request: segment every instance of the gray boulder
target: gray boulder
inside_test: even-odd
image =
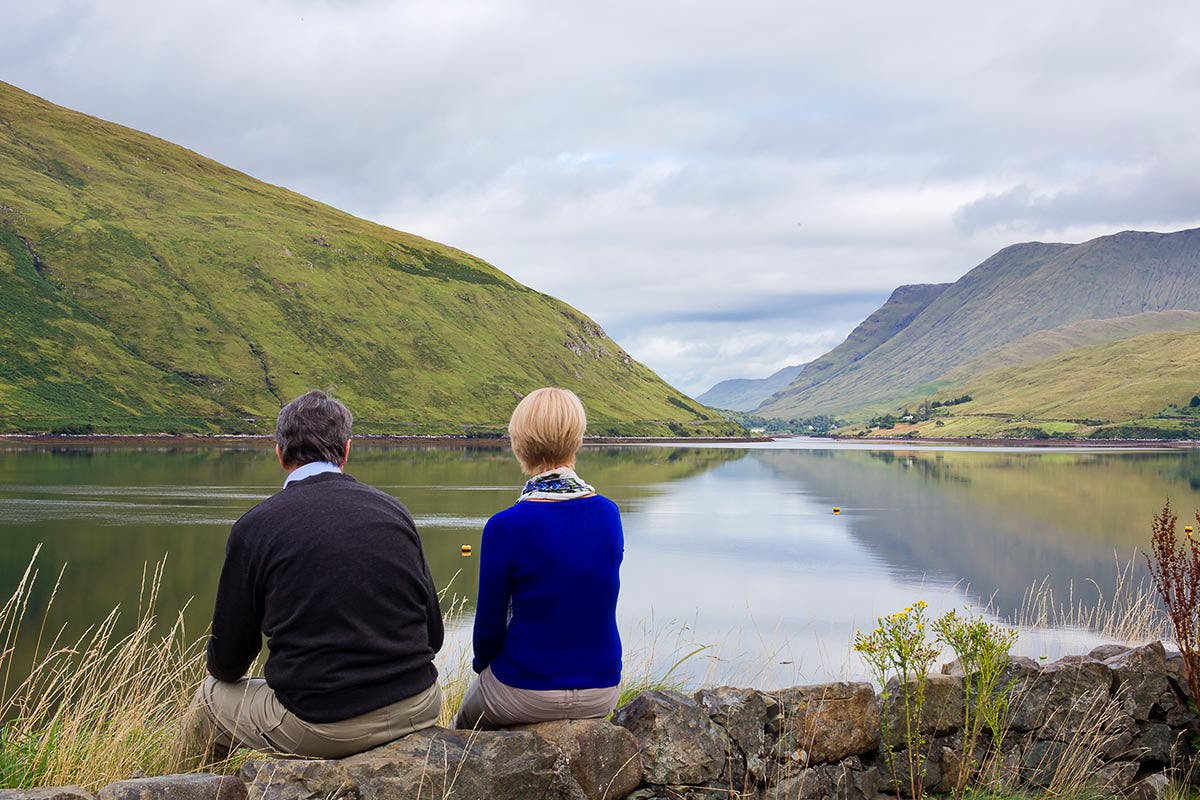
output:
[[[1102,760],[1109,761],[1134,757],[1133,748],[1134,741],[1139,734],[1138,724],[1132,717],[1122,712],[1115,715],[1113,719],[1103,730],[1104,734],[1099,743],[1096,753]]]
[[[1122,761],[1116,761],[1099,768],[1089,781],[1091,787],[1107,795],[1115,795],[1123,792],[1131,787],[1139,772],[1139,766],[1136,762]]]
[[[703,784],[719,777],[734,746],[728,734],[711,720],[709,716],[694,700],[679,693],[663,691],[645,691],[614,713],[613,722],[631,732],[639,744],[645,781],[652,784],[669,785]]]
[[[833,797],[834,784],[833,779],[828,770],[814,767],[800,770],[769,786],[763,794],[763,800],[820,800]]]
[[[721,687],[698,691],[694,699],[714,722],[725,730],[739,750],[744,761],[746,770],[754,780],[763,781],[767,776],[770,752],[778,736],[780,724],[780,708],[777,700],[756,690]]]
[[[875,800],[883,786],[878,771],[872,767],[866,767],[858,757],[850,757],[836,764],[827,764],[800,770],[783,778],[766,789],[762,796],[764,800],[823,800],[828,797],[837,800]]]
[[[894,751],[895,783],[891,772],[891,765],[886,763],[886,757],[881,767],[886,776],[883,787],[889,789],[896,788],[903,797],[912,797],[912,777],[914,765],[909,758],[909,751],[905,749]],[[943,772],[940,748],[935,745],[927,750],[931,753],[922,761],[920,773],[922,785],[924,792],[941,791],[946,778]],[[948,779],[953,782],[953,776]]]
[[[1021,682],[1014,690],[1011,708],[1011,724],[1014,729],[1027,731],[1041,729],[1040,738],[1065,739],[1082,729],[1094,728],[1113,715],[1110,705],[1113,674],[1105,664],[1087,656],[1068,656],[1047,666],[1034,676]]]
[[[962,727],[964,708],[964,681],[962,677],[950,674],[931,674],[926,676],[924,701],[919,733],[927,735],[944,735]],[[912,679],[904,687],[894,678],[888,682],[888,698],[884,712],[888,721],[888,740],[886,744],[891,747],[901,747],[907,745],[904,692],[909,692],[912,699],[910,705],[915,706],[917,679]]]
[[[1161,642],[1156,641],[1144,646],[1127,650],[1104,661],[1105,665],[1111,669],[1115,679],[1115,694],[1126,713],[1138,721],[1163,720],[1170,714],[1174,714],[1181,702],[1169,680],[1165,650]]]
[[[1128,652],[1132,648],[1127,645],[1115,644],[1106,644],[1098,646],[1088,653],[1088,656],[1099,661],[1104,661]]]
[[[776,750],[777,757],[787,762],[811,765],[836,762],[848,756],[873,752],[880,745],[880,706],[870,683],[837,682],[782,690],[773,695],[779,703],[781,715],[780,737]]]
[[[247,800],[247,788],[243,782],[234,777],[207,773],[194,773],[138,778],[114,782],[100,789],[96,800]]]
[[[1140,726],[1141,732],[1133,741],[1130,748],[1131,756],[1144,764],[1167,765],[1182,756],[1187,745],[1185,738],[1164,723],[1147,723]]]
[[[620,798],[637,788],[642,783],[643,775],[638,742],[627,729],[599,719],[583,720],[562,720],[518,727],[513,730],[527,730],[557,746],[564,753],[571,774],[588,800],[601,800],[605,798]]]
[[[1124,796],[1129,800],[1163,800],[1171,795],[1171,781],[1166,775],[1159,773],[1150,775],[1139,781],[1127,790]]]
[[[0,800],[94,800],[94,796],[83,787],[75,786],[60,786],[58,787],[46,787],[23,789],[0,789]]]
[[[1071,769],[1074,753],[1067,744],[1059,741],[1037,740],[1024,752],[1021,764],[1021,781],[1027,785],[1042,787],[1049,786],[1058,774],[1064,774]]]
[[[1042,671],[1041,666],[1031,658],[1020,656],[1011,656],[1008,663],[997,682],[997,689],[1009,691],[1009,727],[1015,731],[1028,731],[1040,725],[1040,717],[1033,693],[1041,691],[1036,682]],[[1029,699],[1022,703],[1022,697]]]
[[[432,797],[448,800],[584,800],[585,795],[570,773],[566,758],[560,749],[531,731],[454,731],[430,727],[373,750],[341,760],[276,760],[247,762],[241,775],[249,784],[250,800],[335,800],[342,797],[357,800],[423,800]]]

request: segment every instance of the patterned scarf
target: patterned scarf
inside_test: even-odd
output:
[[[595,489],[581,480],[572,469],[563,467],[547,471],[534,476],[527,481],[522,490],[517,502],[533,499],[564,500],[580,497],[595,493]]]

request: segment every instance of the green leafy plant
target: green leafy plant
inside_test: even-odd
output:
[[[881,732],[893,786],[899,796],[901,782],[897,771],[895,754],[890,745],[889,709],[893,695],[890,678],[894,678],[903,708],[903,735],[908,779],[912,799],[921,800],[923,789],[923,772],[926,759],[925,742],[921,727],[927,675],[940,650],[927,643],[926,602],[919,601],[901,612],[877,618],[877,627],[869,634],[856,631],[853,647],[865,660],[880,686],[884,710],[881,716]]]
[[[1017,630],[988,622],[980,615],[961,615],[952,609],[932,624],[939,641],[954,651],[964,675],[963,755],[959,775],[955,778],[954,791],[959,794],[966,788],[975,767],[974,755],[979,736],[984,726],[990,731],[994,772],[999,775],[1003,756],[1001,746],[1014,681],[1000,685],[1009,660],[1009,653],[1018,638]]]

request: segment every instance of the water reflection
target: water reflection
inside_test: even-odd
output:
[[[1057,589],[1095,578],[1102,592],[1111,589],[1115,553],[1125,559],[1145,543],[1149,517],[1168,494],[1182,511],[1200,507],[1200,455],[1190,450],[1129,452],[879,449],[796,441],[764,447],[588,447],[580,457],[580,473],[623,508],[627,545],[620,613],[623,635],[632,654],[653,648],[661,665],[701,643],[715,646],[691,663],[692,672],[735,683],[786,684],[859,671],[847,654],[853,629],[871,625],[875,616],[924,598],[935,612],[990,596],[1001,609],[1012,610],[1032,583],[1048,575]],[[45,543],[40,563],[48,574],[70,563],[54,617],[77,626],[96,621],[115,604],[135,605],[143,566],[170,554],[161,608],[185,608],[190,628],[199,633],[207,623],[229,524],[248,508],[279,489],[283,477],[268,447],[11,448],[0,454],[0,588],[14,586],[37,543]],[[418,521],[435,578],[472,602],[478,561],[460,555],[462,543],[478,549],[482,522],[514,500],[522,476],[507,451],[475,448],[407,448],[361,445],[355,449],[350,472],[404,500]],[[1062,635],[1053,641],[1026,641],[1027,652],[1051,655],[1084,642]],[[34,600],[44,604],[49,585]]]

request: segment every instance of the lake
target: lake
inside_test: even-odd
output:
[[[934,612],[990,603],[1003,614],[1013,613],[1032,584],[1045,580],[1061,598],[1071,591],[1088,601],[1112,592],[1118,566],[1148,544],[1149,519],[1168,496],[1183,517],[1200,508],[1200,451],[875,446],[803,439],[748,444],[587,446],[579,458],[579,474],[620,505],[627,537],[619,620],[630,663],[661,673],[682,655],[708,645],[681,668],[689,678],[770,687],[863,674],[849,647],[854,629],[874,627],[874,618],[924,599]],[[185,607],[190,632],[202,634],[210,613],[228,528],[246,509],[278,490],[283,478],[269,444],[33,447],[10,443],[0,446],[0,586],[7,597],[40,542],[43,574],[68,566],[51,618],[78,626],[100,620],[117,603],[134,612],[144,567],[168,557],[159,607],[166,617]],[[466,642],[478,560],[460,555],[463,543],[477,548],[487,516],[513,503],[523,478],[507,450],[466,447],[403,447],[359,442],[347,471],[403,500],[415,516],[436,581],[465,599],[467,615],[452,634],[452,648]],[[1096,644],[1095,636],[1062,629],[1052,635],[1025,633],[1017,649],[1048,658]],[[50,581],[44,581],[34,603],[46,603]]]

